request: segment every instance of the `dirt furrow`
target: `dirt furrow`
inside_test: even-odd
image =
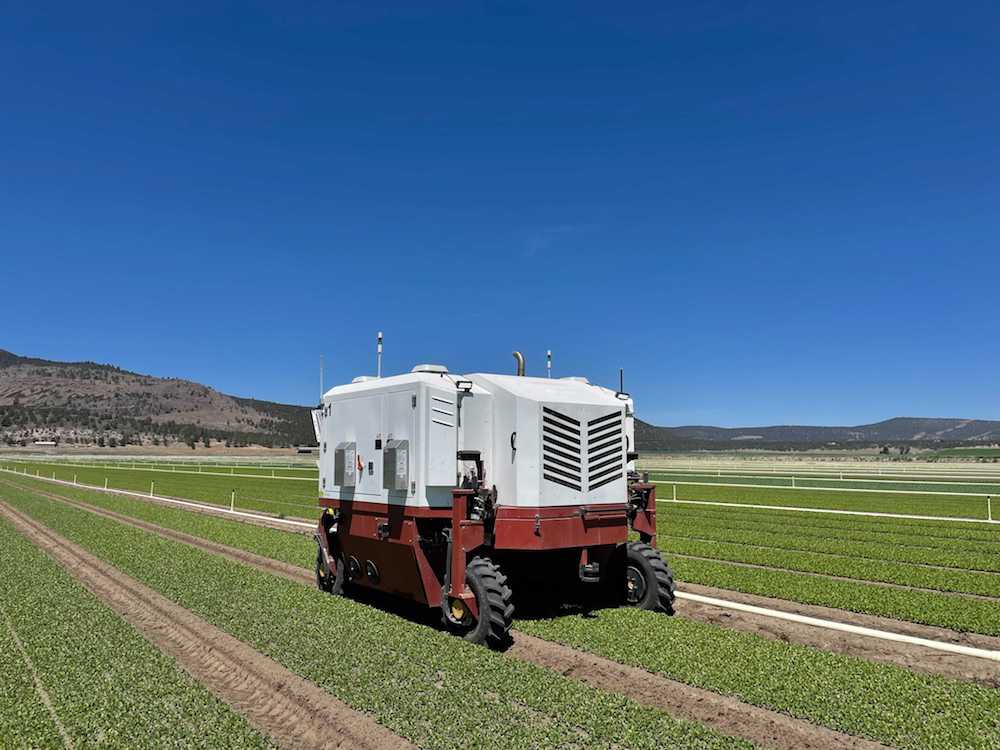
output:
[[[885,745],[811,724],[782,713],[750,705],[732,697],[718,694],[566,646],[517,632],[514,643],[507,653],[513,657],[532,662],[601,689],[621,694],[641,704],[661,709],[677,717],[706,724],[725,734],[742,737],[760,746],[782,750],[829,750],[849,748],[856,750],[884,750]]]
[[[176,660],[183,669],[280,746],[288,748],[411,748],[415,746],[378,724],[373,718],[349,707],[325,691],[171,601],[6,504],[0,502],[0,513],[33,543],[66,568],[69,573],[138,630],[148,640]]]
[[[920,672],[980,683],[992,687],[1000,687],[1000,676],[991,662],[973,657],[951,654],[927,648],[856,635],[685,600],[677,600],[677,614],[688,619],[722,626],[776,640],[794,643],[899,666]],[[688,583],[680,585],[684,591],[772,609],[929,639],[1000,651],[1000,638],[952,630],[870,615]],[[302,568],[162,527],[32,487],[9,482],[16,487],[108,517],[200,548],[258,568],[294,581],[311,584],[314,576]]]

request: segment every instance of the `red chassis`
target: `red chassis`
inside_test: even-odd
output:
[[[475,490],[454,489],[451,509],[434,509],[325,498],[318,503],[326,509],[320,519],[315,536],[320,549],[318,563],[332,579],[338,576],[337,565],[347,566],[340,579],[437,607],[459,600],[477,620],[479,615],[476,597],[466,581],[466,567],[475,555],[503,556],[517,552],[550,552],[560,550],[577,558],[580,580],[597,581],[600,569],[608,564],[615,551],[626,542],[631,527],[644,543],[655,547],[655,485],[644,483],[631,484],[628,503],[528,508],[500,506],[486,522],[470,516],[470,502]]]

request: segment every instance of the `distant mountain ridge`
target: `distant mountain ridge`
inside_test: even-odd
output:
[[[180,378],[161,378],[128,371],[112,365],[89,362],[61,362],[22,356],[0,349],[0,438],[23,440],[45,438],[87,443],[101,438],[140,444],[164,439],[171,442],[224,441],[234,444],[289,445],[315,441],[308,407],[229,396],[204,385]]]
[[[92,362],[61,362],[22,356],[0,349],[0,441],[29,441],[54,438],[87,444],[103,439],[142,444],[160,440],[192,443],[206,439],[234,444],[283,445],[308,444],[315,440],[308,407],[231,396],[193,381],[140,374],[111,365]],[[943,445],[1000,442],[1000,421],[965,419],[899,417],[872,424],[849,427],[801,426],[796,425],[737,428],[705,426],[658,427],[636,419],[636,443],[639,450],[733,449],[738,448],[812,448],[832,444],[848,447],[894,443],[914,443]]]
[[[856,426],[800,426],[792,425],[738,428],[725,428],[706,426],[659,427],[637,420],[636,427],[636,442],[639,449],[675,449],[687,447],[728,448],[763,446],[813,447],[834,443],[838,445],[862,445],[892,443],[911,443],[944,444],[1000,441],[1000,421],[948,418],[897,417],[876,423]]]

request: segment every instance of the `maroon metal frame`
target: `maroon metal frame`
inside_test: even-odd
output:
[[[606,559],[608,551],[627,540],[629,525],[627,503],[537,507],[500,506],[496,512],[490,541],[483,521],[469,519],[469,500],[476,493],[472,490],[453,489],[451,509],[436,509],[328,498],[318,500],[321,507],[340,511],[336,539],[345,560],[356,557],[364,570],[367,561],[374,561],[380,574],[377,584],[363,574],[355,583],[409,598],[432,607],[440,607],[447,597],[461,600],[474,616],[478,617],[475,597],[464,581],[467,562],[480,548],[532,551],[580,549],[580,565]],[[451,536],[450,559],[431,559],[421,544],[417,523],[425,518],[447,521]],[[655,545],[656,530],[655,485],[639,484],[632,487],[648,493],[647,506],[636,513],[631,526],[644,539]],[[320,545],[334,573],[337,558],[330,549],[321,518],[317,533]]]

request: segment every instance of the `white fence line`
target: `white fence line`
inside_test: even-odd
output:
[[[976,485],[992,485],[997,487],[997,494],[1000,494],[1000,478],[993,482],[981,481],[933,481],[904,478],[892,478],[884,477],[880,479],[837,477],[797,475],[792,474],[784,476],[750,471],[746,472],[723,472],[716,473],[708,471],[649,469],[649,474],[669,474],[667,475],[714,477],[722,479],[732,478],[736,479],[745,478],[749,479],[764,478],[794,482],[842,482],[886,484],[940,485],[947,486]],[[768,485],[780,487],[785,485]],[[789,487],[797,487],[793,484]]]
[[[231,472],[182,470],[170,469],[158,469],[141,467],[119,466],[111,466],[104,464],[70,463],[66,462],[39,462],[15,461],[11,463],[33,463],[88,468],[98,468],[110,471],[145,471],[160,472],[170,474],[186,474],[206,476],[238,477],[258,479],[298,481],[311,482],[318,485],[318,477],[302,477],[274,476],[259,474],[247,474]]]
[[[696,471],[701,473],[722,471],[731,473],[758,474],[814,474],[831,475],[850,474],[866,477],[928,477],[940,479],[973,479],[1000,480],[1000,464],[994,469],[980,468],[965,470],[950,466],[946,469],[922,468],[875,467],[869,466],[821,464],[796,464],[790,461],[782,464],[756,464],[750,461],[726,464],[707,463],[701,464],[673,464],[668,461],[643,460],[638,460],[644,469],[651,471]]]
[[[934,479],[977,480],[987,480],[1000,481],[1000,469],[995,473],[958,473],[948,474],[940,472],[922,471],[873,470],[847,467],[843,468],[811,468],[807,466],[800,468],[787,464],[765,468],[757,468],[743,464],[672,465],[668,463],[645,462],[640,459],[641,468],[650,471],[686,471],[700,473],[711,473],[716,472],[750,474],[775,475],[779,472],[786,474],[833,476],[850,475],[857,477],[902,478],[912,477],[919,480]]]

